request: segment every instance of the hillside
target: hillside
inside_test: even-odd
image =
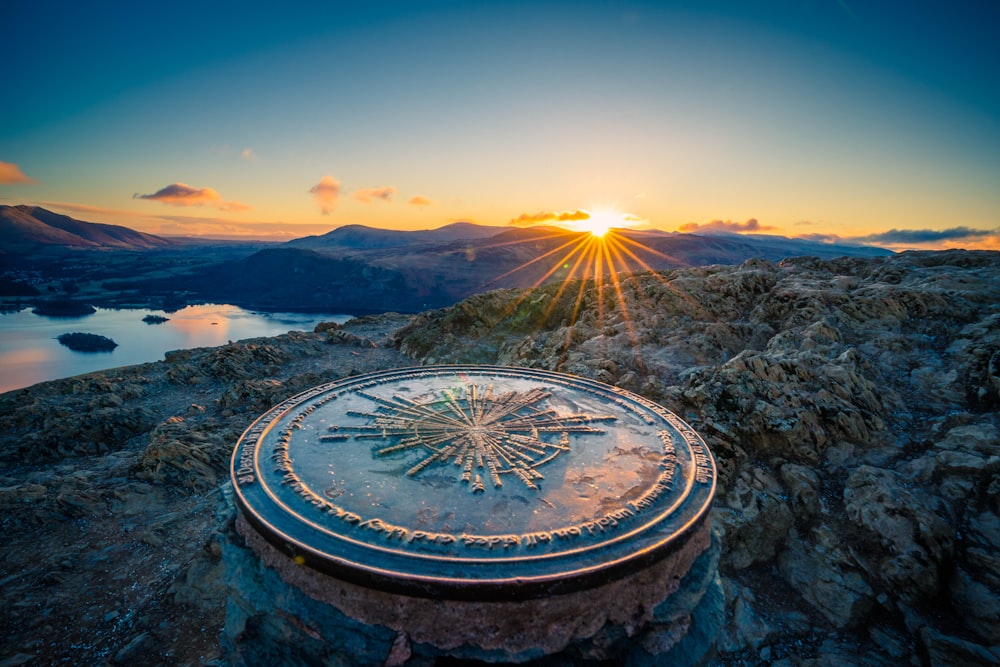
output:
[[[172,247],[174,241],[121,226],[82,221],[41,208],[22,205],[14,206],[0,205],[0,242],[7,250],[28,249],[48,246],[90,249],[126,249],[135,250]]]
[[[34,284],[48,290],[78,289],[78,297],[94,305],[177,304],[204,301],[232,303],[253,308],[365,313],[387,311],[414,312],[447,306],[474,294],[497,288],[523,288],[587,276],[719,264],[737,264],[754,257],[777,262],[787,257],[887,256],[891,252],[879,248],[818,243],[774,236],[711,236],[628,229],[611,230],[600,242],[589,234],[552,227],[487,226],[461,222],[430,230],[406,231],[346,225],[323,235],[301,238],[283,244],[165,239],[118,226],[84,222],[37,207],[3,206],[0,211],[0,277],[17,283],[32,271]],[[66,252],[72,252],[74,262],[66,262]]]
[[[459,241],[489,238],[506,230],[506,227],[488,226],[465,222],[457,222],[436,229],[412,231],[381,229],[358,224],[341,226],[323,235],[305,237],[287,242],[290,247],[314,249],[363,250],[394,248],[412,248],[419,245],[449,243]]]
[[[365,371],[435,362],[494,363],[559,370],[612,383],[664,404],[701,431],[718,461],[719,485],[712,518],[723,544],[720,569],[726,594],[726,616],[713,665],[995,665],[1000,637],[1000,504],[1000,253],[950,251],[875,258],[809,259],[690,268],[622,276],[619,283],[574,282],[526,291],[511,289],[486,293],[417,317],[382,316],[354,320],[345,326],[168,354],[165,361],[46,383],[0,396],[0,509],[5,517],[0,572],[9,613],[0,624],[9,657],[46,663],[190,664],[219,659],[237,642],[243,657],[272,665],[277,655],[296,664],[382,664],[385,654],[347,653],[322,641],[297,618],[269,613],[266,601],[233,599],[226,629],[227,583],[246,575],[253,558],[232,527],[233,508],[225,493],[226,465],[238,435],[264,410],[318,383]]]
[[[740,263],[754,257],[776,261],[804,253],[819,257],[890,255],[889,251],[876,248],[829,245],[776,237],[753,238],[708,236],[636,230],[615,230],[598,243],[590,234],[549,227],[519,228],[489,228],[462,223],[424,232],[383,231],[357,226],[341,227],[325,236],[292,241],[276,249],[266,249],[241,261],[190,275],[182,284],[203,299],[227,301],[261,307],[311,308],[347,312],[370,312],[374,309],[413,312],[450,305],[471,295],[491,289],[510,287],[520,288],[596,274]]]

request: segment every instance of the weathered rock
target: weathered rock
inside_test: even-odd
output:
[[[785,490],[775,478],[764,469],[756,468],[745,470],[726,493],[718,495],[713,511],[713,519],[723,532],[727,548],[723,556],[723,564],[726,569],[741,569],[758,562],[772,559],[782,545],[793,522],[793,515],[790,507],[784,498]]]
[[[756,598],[752,590],[733,581],[725,580],[724,586],[727,610],[726,622],[723,626],[717,644],[719,650],[724,653],[736,652],[746,649],[758,650],[773,632],[771,625],[756,610]]]
[[[698,372],[687,382],[682,398],[712,412],[724,409],[730,412],[729,421],[736,421],[736,432],[743,446],[770,456],[780,456],[814,464],[820,461],[827,446],[835,442],[847,442],[866,447],[878,442],[885,427],[885,417],[891,412],[892,395],[880,397],[875,379],[866,377],[861,359],[852,348],[832,359],[814,357],[809,353],[772,352],[770,344],[767,353],[743,352],[719,367]]]
[[[140,469],[137,473],[137,477],[176,487],[185,488],[197,491],[203,491],[215,486],[218,477],[224,469],[225,457],[223,444],[212,441],[199,431],[189,428],[182,417],[176,416],[167,419],[150,434],[150,441],[139,462]]]
[[[848,640],[837,638],[830,638],[823,641],[816,650],[816,657],[801,659],[788,659],[783,664],[799,667],[841,667],[847,665],[862,667],[896,667],[901,664],[906,664],[885,655],[871,647],[862,647]],[[916,667],[917,663],[910,662]]]
[[[27,390],[11,392],[0,396],[0,430],[9,436],[0,441],[0,460],[14,460],[27,463],[53,461],[66,457],[104,454],[124,447],[128,440],[151,427],[151,412],[146,408],[125,404],[144,395],[143,376],[133,367],[121,370],[122,376],[94,374],[53,382],[58,389],[55,393],[31,395]],[[28,400],[19,400],[24,395]]]
[[[820,481],[819,474],[813,469],[803,465],[791,463],[787,463],[782,466],[780,470],[781,479],[790,494],[795,515],[804,517],[818,513],[821,507],[820,498]]]
[[[372,341],[362,337],[340,329],[336,330],[331,330],[326,332],[327,336],[326,339],[328,343],[348,345],[356,347],[376,347],[376,344]]]
[[[943,634],[929,627],[924,627],[920,632],[920,638],[927,653],[931,667],[947,667],[957,665],[965,667],[992,667],[1000,664],[1000,651],[996,647],[988,648],[956,637]]]
[[[141,632],[130,640],[126,645],[116,652],[114,659],[114,663],[124,665],[133,664],[142,653],[144,646],[151,642],[151,638],[149,632]]]
[[[940,593],[942,568],[951,559],[954,549],[954,530],[941,515],[946,515],[943,503],[926,494],[912,492],[899,475],[891,471],[864,465],[856,469],[847,481],[844,496],[846,513],[855,523],[871,532],[868,538],[878,540],[884,548],[861,562],[871,580],[883,583],[887,588],[897,591],[901,601],[911,604],[922,597],[929,598]]]
[[[779,557],[780,571],[791,587],[796,590],[833,625],[839,628],[851,628],[862,621],[874,603],[874,593],[850,555],[838,544],[836,535],[827,527],[819,527],[812,532],[808,541],[793,533],[788,547]]]
[[[955,611],[963,616],[969,628],[990,645],[1000,645],[1000,516],[988,509],[967,516],[961,547],[961,556],[949,583],[948,591]],[[996,490],[991,497],[996,499]]]
[[[288,391],[280,381],[275,379],[262,379],[252,378],[237,381],[231,384],[227,390],[222,393],[219,399],[219,407],[224,410],[228,410],[230,414],[234,412],[249,412],[260,414],[279,402],[288,395]]]
[[[265,339],[252,339],[215,348],[173,351],[165,353],[165,359],[171,366],[167,376],[173,381],[180,384],[201,384],[211,381],[229,381],[270,376],[275,374],[283,363],[289,360],[287,346],[270,342]],[[320,354],[309,348],[317,345],[316,338],[300,332],[291,332],[282,336],[282,340],[297,343],[297,353],[311,355]]]

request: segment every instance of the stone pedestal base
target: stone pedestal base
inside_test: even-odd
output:
[[[223,641],[230,662],[245,665],[294,665],[303,664],[430,667],[445,657],[499,664],[592,665],[609,662],[638,666],[668,664],[682,667],[702,663],[711,652],[723,613],[723,596],[717,573],[719,540],[705,525],[675,556],[625,578],[588,591],[547,599],[504,602],[435,601],[374,591],[339,581],[298,565],[258,536],[240,517],[238,534],[225,546],[226,578],[231,592]],[[577,596],[599,597],[605,605],[581,604]]]

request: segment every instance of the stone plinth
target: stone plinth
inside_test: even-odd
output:
[[[387,633],[367,664],[417,662],[443,656],[519,662],[570,651],[579,659],[607,659],[640,646],[646,655],[663,655],[684,642],[697,609],[712,618],[717,586],[708,511],[715,485],[715,463],[700,437],[673,413],[632,393],[581,378],[533,370],[475,366],[445,366],[386,371],[319,386],[272,409],[251,426],[238,442],[231,465],[235,498],[241,514],[236,527],[263,566],[299,597],[303,593],[321,606],[303,618],[303,606],[283,608],[284,594],[258,595],[235,589],[233,617],[227,627],[235,656],[246,656],[246,627],[272,598],[277,616],[295,618],[333,647],[344,642],[335,638],[356,624]],[[234,576],[234,588],[262,586]]]

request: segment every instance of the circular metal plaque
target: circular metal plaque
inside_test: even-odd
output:
[[[238,504],[254,529],[297,562],[345,580],[392,592],[457,599],[521,599],[594,587],[671,555],[706,518],[715,487],[715,462],[700,436],[673,413],[642,397],[606,384],[567,375],[529,369],[482,366],[430,366],[372,373],[318,386],[272,408],[247,429],[236,446],[231,469]]]

